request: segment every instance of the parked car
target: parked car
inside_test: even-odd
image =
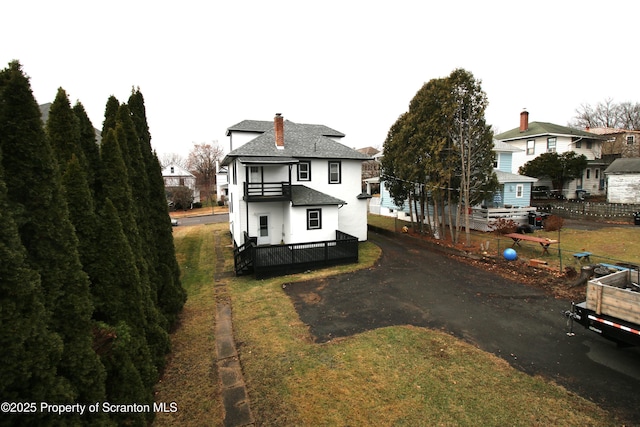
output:
[[[174,218],[171,218],[171,222],[172,226],[178,226],[179,224],[178,220]]]
[[[535,199],[547,199],[551,198],[551,193],[552,195],[550,188],[547,186],[534,186],[532,189],[532,198]]]

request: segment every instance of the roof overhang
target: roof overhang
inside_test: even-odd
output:
[[[239,161],[244,164],[266,165],[279,164],[294,164],[299,163],[299,160],[289,157],[238,157]]]

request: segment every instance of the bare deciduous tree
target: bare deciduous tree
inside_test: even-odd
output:
[[[640,130],[640,103],[625,102],[621,103],[616,103],[610,98],[608,98],[592,107],[590,104],[582,104],[576,111],[576,116],[568,125],[579,128],[595,128],[599,127],[612,128],[617,128],[631,130]]]
[[[176,153],[163,153],[160,159],[160,162],[163,169],[169,165],[173,164],[182,167],[186,169],[187,163],[185,159],[180,155]]]
[[[213,141],[211,144],[203,143],[194,145],[187,159],[187,168],[197,177],[196,185],[199,187],[201,196],[209,200],[214,200],[211,198],[215,195],[216,173],[217,161],[221,159],[224,153],[223,149],[219,145],[217,141]]]

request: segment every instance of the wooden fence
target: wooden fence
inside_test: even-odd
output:
[[[633,223],[634,217],[634,213],[640,212],[640,204],[622,204],[598,202],[580,201],[569,200],[567,201],[555,201],[551,203],[539,206],[536,209],[560,216],[564,218],[577,219],[604,220],[615,220]]]

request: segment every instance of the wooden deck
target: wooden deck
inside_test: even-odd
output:
[[[235,249],[236,257],[236,274],[253,273],[259,278],[274,275],[286,274],[316,268],[358,261],[358,238],[336,230],[336,240],[291,244],[258,246],[251,241],[241,247]]]

